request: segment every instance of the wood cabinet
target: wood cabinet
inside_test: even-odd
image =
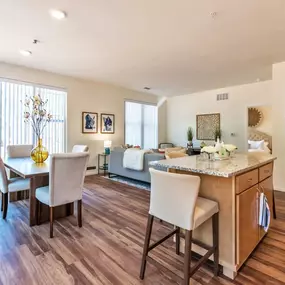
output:
[[[258,178],[259,174],[258,169],[254,169],[254,170],[247,172],[236,177],[236,192],[237,194],[242,192],[258,183]]]
[[[273,163],[268,163],[270,164],[267,164],[259,168],[259,181],[261,181],[271,176],[272,176],[273,172]]]
[[[237,264],[242,264],[248,257],[256,246],[259,240],[258,210],[259,206],[259,193],[257,185],[252,187],[238,195],[236,200],[237,220]]]
[[[259,216],[259,208],[260,206],[259,201],[260,193],[263,192],[266,196],[270,207],[271,221],[273,218],[273,175],[272,177],[273,169],[273,163],[269,163],[251,171],[245,173],[236,177],[235,183],[236,201],[236,229],[237,233],[236,246],[236,257],[237,265],[239,268],[252,252],[256,246],[266,233],[263,228],[258,224]],[[255,186],[251,186],[254,182]]]

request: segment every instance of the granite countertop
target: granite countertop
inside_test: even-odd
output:
[[[180,170],[198,173],[222,177],[231,177],[250,170],[273,161],[277,158],[269,154],[257,153],[237,153],[233,157],[226,160],[222,160],[210,161],[205,159],[203,155],[183,157],[165,160],[155,161],[150,162],[150,166],[159,169],[166,170],[170,168]]]

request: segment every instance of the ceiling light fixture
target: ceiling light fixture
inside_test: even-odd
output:
[[[216,18],[217,14],[218,13],[214,11],[210,13],[210,14],[213,19]]]
[[[27,57],[32,55],[32,52],[28,50],[21,50],[19,51],[21,54],[22,55]]]
[[[58,20],[61,20],[67,17],[67,16],[66,12],[59,10],[51,10],[50,13],[52,17]]]

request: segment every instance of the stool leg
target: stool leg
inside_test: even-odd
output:
[[[3,216],[2,214],[3,219],[6,219],[8,207],[8,193],[4,193],[3,196]]]
[[[150,241],[151,233],[152,232],[153,220],[154,217],[153,216],[149,214],[148,217],[147,227],[146,232],[144,246],[142,260],[140,274],[140,279],[143,280],[144,278],[145,271],[146,267],[146,259],[148,254]]]
[[[78,200],[77,203],[77,208],[78,214],[77,212],[78,226],[81,227],[82,227],[82,200]]]
[[[40,225],[40,215],[41,211],[40,206],[40,201],[36,199],[36,224],[39,225]]]
[[[272,208],[273,212],[273,218],[276,219],[277,217],[276,212],[275,199],[274,190],[272,191],[273,201],[273,210]]]
[[[53,238],[53,226],[54,214],[53,210],[55,209],[53,207],[49,207],[50,217],[50,238]]]
[[[192,237],[192,231],[190,231],[186,230],[185,237],[185,246],[184,263],[184,285],[189,285],[190,283],[190,277],[191,255]]]
[[[180,255],[180,228],[178,227],[176,227],[177,231],[176,236],[176,254],[179,255]]]
[[[3,208],[4,196],[3,192],[1,192],[1,211],[3,211]]]
[[[212,216],[213,240],[214,254],[214,272],[215,276],[218,276],[219,270],[219,213],[217,213]]]

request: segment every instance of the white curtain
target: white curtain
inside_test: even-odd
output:
[[[52,153],[64,152],[66,148],[65,119],[66,121],[66,92],[64,91],[46,87],[40,87],[33,85],[19,82],[2,80],[0,78],[0,98],[1,112],[0,116],[1,120],[1,157],[5,157],[6,153],[7,145],[12,144],[36,144],[36,138],[30,124],[24,122],[23,113],[24,115],[24,106],[22,102],[24,102],[26,96],[32,96],[39,93],[43,99],[48,99],[46,110],[53,115],[53,118],[46,128],[43,135],[43,145],[47,147],[48,151]]]
[[[137,145],[145,149],[153,148],[157,148],[157,107],[153,105],[149,105],[141,103],[126,101],[125,104],[125,143],[132,145]]]

